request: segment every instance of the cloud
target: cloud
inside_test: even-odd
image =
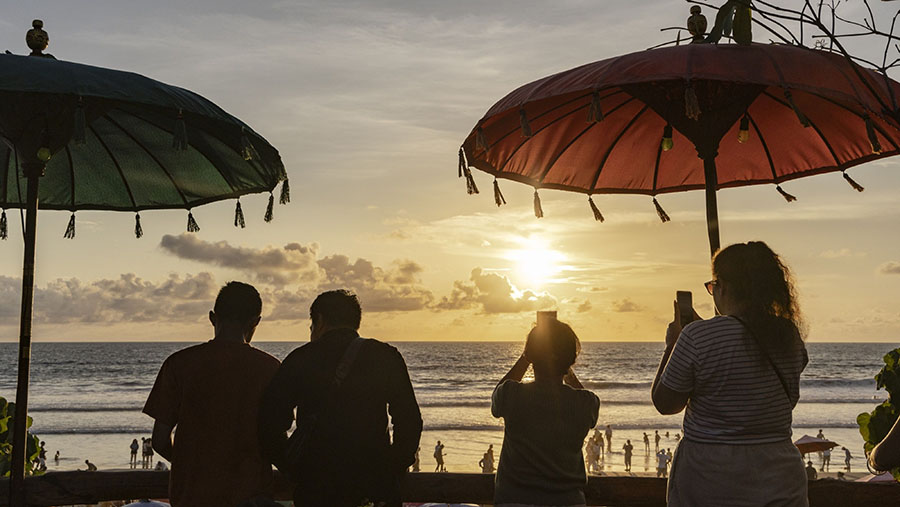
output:
[[[432,307],[437,310],[457,310],[473,308],[480,308],[485,314],[515,313],[538,310],[555,306],[557,302],[555,298],[546,292],[537,292],[530,290],[521,291],[514,286],[507,277],[494,273],[487,273],[481,268],[476,268],[471,271],[470,283],[462,281],[455,281],[450,294],[444,297]]]
[[[852,257],[862,257],[866,255],[864,252],[855,252],[847,248],[843,248],[839,250],[829,250],[823,251],[819,256],[826,259],[834,259]]]
[[[577,310],[578,313],[584,313],[590,311],[593,307],[591,301],[586,299],[582,303],[578,305]]]
[[[883,264],[878,267],[878,272],[882,274],[888,274],[892,275],[896,274],[900,274],[900,261],[890,261]]]
[[[319,260],[318,264],[325,274],[325,281],[317,286],[317,290],[321,291],[342,288],[347,288],[356,292],[360,299],[364,311],[378,312],[395,311],[411,311],[424,309],[431,303],[434,297],[431,291],[423,287],[419,275],[424,269],[412,260],[396,260],[387,268],[378,267],[368,260],[359,258],[352,262],[349,257],[342,255],[333,255]]]
[[[614,312],[622,313],[635,312],[639,312],[644,310],[644,307],[635,303],[629,298],[623,298],[625,299],[614,301],[612,304],[612,308]]]
[[[576,288],[576,291],[580,292],[593,293],[604,292],[609,290],[608,287],[604,287],[593,286],[589,287],[580,287]]]

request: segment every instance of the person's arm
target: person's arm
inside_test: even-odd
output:
[[[173,448],[172,433],[175,427],[156,419],[153,426],[152,435],[152,447],[154,451],[167,460],[171,462],[173,454]]]
[[[293,354],[288,356],[279,368],[263,395],[260,404],[258,415],[258,437],[261,451],[263,457],[282,471],[287,472],[284,455],[288,440],[286,432],[291,426],[294,420],[294,409],[297,405],[297,398],[296,391],[299,381],[294,373],[296,358]]]
[[[868,461],[872,468],[879,471],[891,469],[900,466],[900,419],[898,419],[893,426],[886,437],[878,444],[873,449],[868,457]]]
[[[577,389],[584,389],[584,387],[577,377],[572,367],[571,366],[563,379],[564,382],[571,387]]]
[[[690,396],[690,392],[679,392],[668,387],[661,382],[662,375],[665,370],[682,330],[677,302],[674,303],[674,319],[668,326],[665,339],[666,347],[651,388],[651,396],[653,404],[659,413],[663,415],[670,415],[679,413],[685,408]]]
[[[391,445],[392,459],[398,471],[404,471],[415,462],[416,452],[419,446],[423,423],[421,414],[409,376],[408,369],[402,356],[395,348],[390,351],[395,355],[391,368],[392,372],[390,379],[390,396],[388,402],[388,408],[393,428],[393,439]]]
[[[530,364],[530,360],[523,353],[514,364],[504,377],[498,382],[498,386],[509,380],[520,382],[524,376]]]

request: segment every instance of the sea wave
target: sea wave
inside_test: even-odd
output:
[[[41,406],[29,407],[29,413],[82,413],[105,412],[141,412],[143,405],[135,405],[133,406],[90,406],[86,407],[68,406],[61,407],[45,406]]]

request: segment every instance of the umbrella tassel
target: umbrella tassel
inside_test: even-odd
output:
[[[697,121],[700,119],[701,111],[698,98],[695,91],[689,83],[685,90],[684,96],[685,104],[685,114],[687,118]]]
[[[279,204],[284,205],[290,203],[290,191],[289,180],[285,179],[282,184],[279,200]]]
[[[873,154],[880,154],[882,151],[882,147],[875,130],[874,125],[870,117],[867,114],[865,117],[865,125],[867,134],[871,147]]]
[[[243,213],[240,201],[238,200],[236,204],[234,222],[234,226],[242,229],[246,227],[244,213]]]
[[[804,128],[810,127],[810,123],[809,120],[798,107],[794,101],[792,94],[790,90],[785,90],[784,94],[789,103],[790,106],[795,113],[799,121]]]
[[[135,226],[134,228],[135,238],[138,239],[142,238],[144,234],[141,223],[141,218],[139,213],[135,213]]]
[[[86,142],[86,119],[83,102],[83,98],[79,97],[78,102],[76,106],[74,120],[72,141],[77,145],[84,145]]]
[[[784,198],[787,202],[793,202],[797,200],[797,198],[793,195],[788,193],[780,187],[781,186],[777,184],[776,189]]]
[[[657,214],[662,222],[663,223],[669,222],[671,220],[669,216],[661,206],[655,197],[654,197],[652,201],[656,209]]]
[[[661,147],[663,151],[668,151],[672,149],[674,145],[673,136],[673,128],[667,124],[664,128],[664,130],[661,142]]]
[[[604,115],[602,111],[601,104],[600,96],[598,91],[594,91],[592,94],[591,104],[590,105],[588,115],[588,123],[596,123],[601,121],[604,119]]]
[[[476,131],[476,147],[485,151],[489,150],[489,145],[487,141],[485,131],[479,126]]]
[[[69,239],[75,239],[75,213],[73,212],[70,217],[67,227],[64,234],[64,238]]]
[[[199,232],[200,228],[193,216],[191,211],[189,210],[187,225],[187,232]]]
[[[595,221],[604,222],[604,218],[599,209],[596,205],[591,196],[590,195],[588,201],[593,214]]]
[[[6,213],[4,208],[0,214],[0,240],[4,240],[8,239],[8,225]]]
[[[859,192],[865,191],[864,187],[854,180],[844,171],[842,171],[842,174],[845,180],[851,185],[853,189]]]
[[[534,212],[536,218],[543,218],[544,214],[542,209],[541,202],[537,189],[535,189],[534,194],[534,202],[533,200]]]
[[[461,178],[463,177],[465,170],[467,166],[465,158],[464,151],[461,146],[458,153],[458,177]]]
[[[188,145],[186,125],[183,117],[183,113],[180,109],[179,111],[174,129],[172,147],[177,150],[184,151],[188,149]]]
[[[472,173],[470,169],[466,166],[464,173],[466,180],[467,190],[468,195],[479,194],[479,190],[478,189]]]
[[[522,130],[522,136],[528,138],[532,137],[533,133],[528,121],[526,113],[524,109],[520,109],[519,113],[521,130]]]
[[[499,184],[496,178],[493,181],[493,186],[495,202],[498,207],[506,203],[506,201],[500,190]]]
[[[743,117],[741,118],[739,127],[738,138],[738,143],[746,143],[749,139],[749,116],[745,113]]]
[[[268,203],[264,217],[264,221],[268,223],[273,220],[274,206],[274,195],[270,192]]]

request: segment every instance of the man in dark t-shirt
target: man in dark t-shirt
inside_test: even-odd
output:
[[[294,350],[285,359],[265,394],[260,411],[259,428],[261,444],[268,459],[297,483],[293,501],[299,507],[354,507],[369,502],[400,507],[399,482],[406,469],[414,463],[422,428],[422,420],[404,360],[397,349],[385,343],[369,338],[358,344],[361,309],[356,295],[343,289],[320,294],[309,309],[312,322],[310,342]],[[298,445],[299,452],[289,454],[286,432],[294,421],[295,408],[298,427],[312,433],[307,445]],[[350,364],[341,368],[349,372],[334,390],[336,371],[341,363]],[[348,362],[345,355],[353,343],[358,343],[357,353]],[[393,430],[389,432],[388,413]]]

